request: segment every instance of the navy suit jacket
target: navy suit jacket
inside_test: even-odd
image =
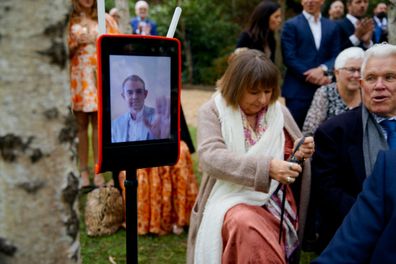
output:
[[[315,143],[315,152],[312,158],[312,206],[318,208],[320,217],[319,242],[319,250],[322,250],[328,243],[340,225],[354,203],[357,196],[361,191],[363,183],[366,177],[363,152],[363,135],[362,112],[361,106],[354,109],[329,119],[320,126],[319,126],[314,135]]]
[[[351,21],[345,17],[343,19],[339,20],[336,22],[340,33],[341,45],[341,51],[345,49],[350,47],[354,47],[354,44],[350,41],[349,37],[355,32],[355,28]],[[363,44],[362,42],[357,46],[365,50],[367,49]]]
[[[317,264],[334,263],[379,263],[383,264],[392,263],[396,263],[396,169],[395,165],[396,157],[396,150],[384,151],[379,152],[373,173],[366,181],[362,192],[329,245],[321,255],[313,263]]]
[[[374,30],[372,38],[373,43],[377,43],[388,42],[388,31],[383,29],[380,23],[376,22],[378,21],[374,19],[375,18],[377,17],[375,15],[373,18],[374,24]],[[389,24],[388,20],[387,21]]]
[[[132,34],[141,34],[141,33],[137,31],[140,21],[138,17],[134,17],[130,22],[130,24],[132,28]],[[151,35],[155,36],[158,35],[157,30],[157,26],[155,22],[153,20],[146,18],[144,22],[145,22],[151,25],[150,34]]]
[[[354,46],[352,42],[350,41],[349,37],[354,33],[355,29],[355,28],[351,21],[345,17],[342,19],[337,21],[337,24],[340,32],[341,46],[341,50],[343,50],[347,48],[352,47]]]
[[[307,20],[302,13],[285,22],[281,36],[282,51],[284,63],[287,68],[282,90],[282,95],[287,98],[301,98],[311,100],[318,86],[305,81],[305,77],[303,73],[312,68],[325,64],[329,70],[333,68],[335,59],[340,50],[339,33],[335,22],[323,17],[321,19],[321,24],[322,36],[319,50],[316,49],[314,39]]]

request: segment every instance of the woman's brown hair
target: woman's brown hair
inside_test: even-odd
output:
[[[83,10],[79,2],[79,0],[72,0],[73,9],[72,14],[72,16],[80,16],[80,15]],[[94,0],[93,3],[93,5],[91,9],[89,14],[87,14],[90,18],[95,19],[97,18],[97,0]]]
[[[238,105],[245,90],[254,91],[268,89],[272,89],[272,95],[270,100],[270,104],[274,103],[280,96],[280,73],[277,67],[273,64],[271,60],[267,58],[263,52],[251,49],[245,49],[233,55],[225,72],[221,79],[217,81],[217,87],[229,106],[236,108]]]

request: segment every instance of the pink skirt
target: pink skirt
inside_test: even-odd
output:
[[[259,206],[253,206],[245,204],[239,204],[229,209],[225,216],[222,231],[223,246],[222,263],[280,263],[287,264],[284,243],[284,239],[279,244],[279,220],[274,217],[270,212]]]

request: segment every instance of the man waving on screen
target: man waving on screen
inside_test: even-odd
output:
[[[148,92],[145,87],[145,81],[137,75],[129,75],[123,82],[121,95],[127,104],[129,111],[112,121],[111,131],[112,142],[123,142],[147,140],[156,138],[150,130],[150,124],[154,122],[155,116],[155,109],[145,105],[145,100],[148,94]]]

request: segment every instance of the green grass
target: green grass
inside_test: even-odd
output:
[[[186,245],[187,236],[185,232],[183,235],[178,236],[174,235],[156,236],[139,236],[138,241],[138,257],[139,263],[167,263],[171,264],[181,263],[185,263]],[[120,230],[116,233],[112,235],[103,237],[88,237],[82,227],[81,232],[81,247],[82,263],[108,264],[110,255],[117,263],[126,263],[126,234],[125,230]]]
[[[198,183],[202,182],[201,181],[201,174],[198,169],[198,157],[197,150],[196,145],[197,147],[196,140],[196,135],[197,131],[195,127],[189,126],[189,132],[192,138],[194,146],[195,146],[195,153],[192,154],[192,158],[194,165],[194,172],[197,177]]]
[[[79,198],[81,215],[80,220],[80,236],[82,263],[87,264],[93,263],[96,264],[109,264],[109,257],[111,257],[115,260],[117,264],[126,263],[126,232],[124,229],[120,229],[114,234],[109,236],[91,237],[87,236],[85,229],[84,216],[84,208],[87,194],[81,193]],[[139,263],[155,264],[156,263],[166,263],[170,264],[185,263],[185,258],[187,243],[187,230],[182,235],[178,236],[171,234],[163,236],[146,235],[146,236],[138,236],[138,255]]]
[[[95,237],[88,237],[85,230],[84,217],[84,208],[86,200],[86,194],[81,194],[79,198],[80,206],[80,235],[82,264],[110,264],[109,257],[112,257],[117,264],[126,264],[126,233],[124,229],[120,229],[114,234],[109,236]],[[142,264],[182,264],[186,262],[187,234],[187,229],[183,234],[179,236],[172,234],[161,236],[147,235],[138,237],[138,261]],[[307,253],[303,252],[300,263],[305,264],[309,263],[315,256],[313,253]],[[197,152],[192,155],[194,163],[194,170],[199,182],[201,177],[197,167]],[[196,147],[196,128],[189,127],[190,133]],[[106,179],[110,178],[111,174],[105,174]]]

